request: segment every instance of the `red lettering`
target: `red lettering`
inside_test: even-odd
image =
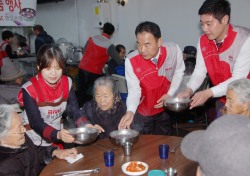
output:
[[[1,21],[5,19],[4,18],[3,16],[0,16],[0,19]]]
[[[0,0],[0,11],[4,11],[3,3],[2,0]]]
[[[172,67],[168,67],[170,68],[166,68],[165,71],[168,71],[172,69]]]
[[[51,115],[52,114],[52,110],[49,110],[48,113],[48,115]]]
[[[10,6],[9,7],[10,12],[13,12],[15,8],[19,8],[19,12],[21,9],[21,2],[20,1],[22,0],[5,0],[6,5]]]
[[[48,115],[56,114],[61,113],[61,107],[60,109],[54,110],[48,110]]]

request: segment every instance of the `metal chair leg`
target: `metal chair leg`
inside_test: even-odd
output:
[[[177,117],[177,113],[175,111],[174,120],[175,118],[175,123],[176,133],[177,137],[179,134],[178,128]]]

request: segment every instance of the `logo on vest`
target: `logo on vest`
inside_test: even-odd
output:
[[[201,51],[202,49],[202,52],[205,52],[207,50],[206,47],[202,47]]]
[[[47,118],[53,120],[59,117],[61,117],[62,113],[62,109],[61,108],[59,109],[48,110],[47,114]]]
[[[54,110],[48,110],[48,115],[52,115],[56,114],[61,113],[61,107],[60,109]]]
[[[168,68],[165,69],[166,72],[172,70],[172,67],[170,67]]]
[[[229,61],[233,62],[234,59],[233,56],[230,55],[228,58],[229,58]]]
[[[141,68],[139,66],[136,70],[136,72],[139,72],[137,73],[141,72]]]

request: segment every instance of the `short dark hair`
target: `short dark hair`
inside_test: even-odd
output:
[[[13,34],[11,31],[5,30],[7,31],[3,31],[2,34],[2,40],[5,40],[15,36]]]
[[[157,39],[161,38],[161,31],[159,26],[155,23],[148,21],[146,21],[141,23],[136,27],[135,34],[136,36],[139,33],[146,32],[150,33]]]
[[[39,49],[37,57],[37,66],[39,66],[39,72],[43,69],[49,67],[54,59],[58,62],[59,66],[63,71],[63,72],[65,71],[65,67],[64,58],[61,50],[58,46],[58,45],[49,44],[45,44]]]
[[[44,30],[44,29],[42,25],[35,25],[33,28],[33,30],[38,30],[36,31],[43,32]]]
[[[118,44],[117,46],[116,44],[116,49],[119,54],[121,52],[121,48],[122,49],[126,50],[125,46],[124,46],[120,44]]]
[[[113,25],[111,23],[107,22],[108,23],[105,23],[102,29],[103,31],[103,33],[105,33],[109,35],[112,35],[113,34],[115,29]]]
[[[226,0],[206,0],[202,5],[199,10],[198,14],[201,15],[207,14],[211,15],[220,22],[221,22],[222,18],[226,15],[228,15],[230,21],[230,16],[231,10],[230,3]]]

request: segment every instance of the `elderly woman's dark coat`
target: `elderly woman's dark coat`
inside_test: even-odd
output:
[[[52,146],[47,147],[37,146],[33,144],[33,143],[28,136],[25,136],[26,140],[26,142],[19,148],[11,148],[3,146],[0,146],[0,175],[17,176],[37,176],[45,166],[47,164],[52,160],[52,152],[57,148]]]
[[[103,111],[99,108],[94,100],[93,100],[84,104],[81,110],[83,113],[93,125],[97,124],[101,126],[105,131],[104,133],[100,133],[99,138],[100,139],[106,138],[109,137],[109,133],[115,130],[118,130],[118,125],[122,117],[125,115],[126,111],[126,106],[124,102],[123,101],[119,101],[115,103],[111,109],[106,111]]]

